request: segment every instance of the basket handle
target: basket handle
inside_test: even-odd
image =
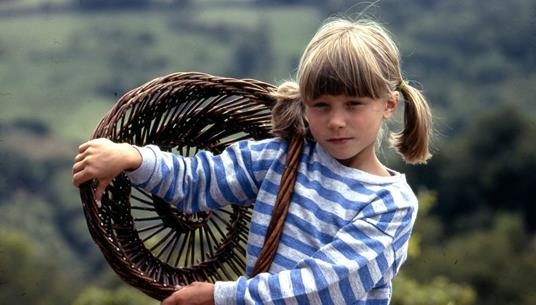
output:
[[[294,188],[296,177],[297,167],[302,149],[304,140],[302,135],[295,135],[290,141],[287,157],[278,192],[272,213],[272,215],[263,246],[252,272],[252,276],[268,271],[276,254],[285,220],[289,207]]]

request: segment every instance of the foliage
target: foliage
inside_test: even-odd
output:
[[[404,290],[400,287],[409,287],[420,282],[430,282],[418,290],[411,302],[418,302],[421,294],[426,295],[425,291],[437,285],[443,285],[442,292],[437,295],[450,295],[446,292],[452,289],[450,299],[454,302],[458,296],[468,302],[474,299],[477,304],[503,304],[512,303],[529,305],[534,297],[532,290],[532,284],[536,279],[536,262],[533,258],[536,253],[536,240],[524,231],[523,223],[517,214],[499,214],[494,217],[490,215],[492,222],[490,226],[485,228],[474,229],[468,232],[460,232],[454,237],[445,236],[440,228],[439,219],[435,216],[427,213],[436,205],[434,192],[424,191],[419,194],[420,204],[424,203],[424,209],[420,209],[417,221],[411,242],[411,248],[419,250],[410,251],[410,257],[403,269],[401,284],[396,284],[395,289]],[[453,304],[466,302],[460,299]],[[412,298],[412,296],[399,296],[403,298]],[[413,244],[417,241],[418,245]]]
[[[407,272],[408,266],[403,266],[401,272],[397,276],[393,282],[393,291],[394,289],[392,304],[401,305],[437,305],[449,304],[466,305],[475,304],[476,298],[476,293],[470,285],[454,282],[444,275],[431,274],[421,283],[416,279],[409,276]],[[422,190],[418,193],[419,207],[417,221],[410,242],[408,253],[410,263],[414,261],[426,260],[426,254],[436,243],[436,241],[442,237],[442,232],[441,225],[435,217],[430,215],[430,211],[437,202],[437,193],[427,190]]]
[[[415,183],[437,191],[439,204],[434,209],[445,222],[451,223],[450,232],[454,232],[456,228],[453,224],[458,220],[463,226],[457,229],[465,229],[482,226],[483,212],[492,213],[496,211],[522,211],[527,227],[532,231],[536,229],[534,219],[536,212],[532,199],[532,178],[536,169],[536,147],[527,140],[536,138],[536,126],[532,119],[512,105],[503,105],[477,114],[467,130],[455,139],[445,142],[441,149],[441,155],[431,161],[430,166],[411,168],[407,168],[408,174]]]
[[[95,249],[90,240],[75,188],[70,184],[71,178],[71,150],[49,135],[43,136],[41,129],[27,128],[25,124],[5,125],[0,131],[0,137],[11,145],[0,145],[0,166],[4,174],[0,177],[0,231],[15,228],[19,231],[25,233],[34,244],[34,250],[43,253],[54,253],[61,249],[53,258],[71,266],[71,270],[79,272],[97,267],[99,261],[94,258]],[[80,264],[82,258],[85,264]]]
[[[31,241],[19,232],[0,230],[0,298],[5,305],[27,304],[44,305],[66,304],[76,293],[78,288],[71,274],[64,272],[58,262],[50,259],[52,252],[46,254],[38,252]]]
[[[0,111],[0,122],[12,124],[21,119],[43,122],[50,132],[67,143],[79,143],[87,138],[102,116],[118,98],[129,90],[158,76],[178,71],[199,71],[217,75],[254,77],[270,82],[289,77],[303,47],[320,20],[316,11],[308,7],[274,8],[259,10],[252,7],[209,7],[201,9],[188,8],[161,10],[157,9],[76,13],[55,13],[52,19],[40,14],[23,15],[19,18],[0,18],[0,104],[5,111]],[[252,54],[268,54],[248,62],[238,54],[244,50]],[[272,45],[265,49],[260,49],[256,44]]]
[[[271,75],[270,66],[266,67],[266,63],[272,62],[274,57],[269,34],[266,24],[260,23],[257,27],[248,32],[237,35],[238,39],[236,43],[232,43],[235,47],[233,52],[232,61],[228,75],[231,75],[238,78],[251,78],[252,75],[257,75],[261,78],[266,78]]]
[[[46,183],[54,171],[64,161],[53,153],[48,154],[45,141],[38,141],[38,139],[47,138],[48,132],[46,127],[42,127],[42,123],[36,122],[31,124],[26,121],[19,120],[12,125],[6,124],[0,128],[0,137],[2,137],[4,142],[10,143],[17,138],[20,142],[9,146],[5,145],[0,146],[0,162],[4,175],[0,175],[0,197],[7,201],[20,190],[30,190],[34,193],[40,193],[47,197],[51,196],[50,189],[46,187]],[[37,143],[42,144],[42,149],[41,154],[34,154],[30,151],[20,153],[26,148],[22,142],[28,143],[35,139]]]
[[[536,29],[534,25],[536,6],[535,1],[517,0],[507,2],[496,0],[486,1],[485,6],[479,1],[434,0],[430,1],[411,1],[401,5],[395,1],[384,1],[379,3],[382,18],[393,24],[392,28],[399,38],[406,74],[409,79],[418,79],[422,84],[426,93],[450,128],[441,130],[449,136],[465,128],[475,114],[481,111],[482,107],[494,107],[506,101],[524,107],[534,115],[535,108],[525,102],[526,94],[535,92],[535,87],[530,85],[520,89],[515,83],[523,84],[534,75],[536,43]],[[516,92],[505,95],[513,87],[517,87]]]
[[[117,10],[144,9],[151,6],[157,5],[174,6],[179,8],[183,8],[190,5],[191,0],[116,0],[112,1],[102,0],[70,0],[73,4],[77,6],[81,9],[85,11],[106,10]]]
[[[475,292],[467,285],[461,285],[453,283],[445,277],[439,276],[427,281],[425,284],[421,284],[414,280],[406,277],[404,274],[399,274],[394,281],[395,290],[391,304],[396,305],[468,305],[475,304]]]
[[[122,287],[112,290],[103,289],[94,287],[88,287],[74,300],[73,305],[155,305],[159,303],[151,298],[132,288],[123,286]]]
[[[97,25],[86,34],[83,39],[79,36],[73,36],[70,41],[70,50],[67,52],[72,52],[76,54],[80,57],[90,58],[98,54],[104,65],[108,67],[108,71],[95,86],[94,91],[105,96],[117,98],[119,94],[123,93],[147,81],[147,75],[153,75],[165,68],[169,64],[167,59],[153,52],[156,41],[155,35],[150,31],[143,31],[133,32],[121,27],[111,27]],[[102,46],[111,42],[115,42],[106,48],[102,48]],[[101,52],[96,52],[99,47]],[[136,50],[136,52],[131,52],[131,50]],[[145,73],[138,73],[141,71]]]
[[[149,5],[151,1],[149,0],[116,0],[112,1],[102,0],[79,0],[77,1],[82,9],[104,9],[115,8],[138,7],[145,7]]]

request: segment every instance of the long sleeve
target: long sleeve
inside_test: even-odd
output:
[[[218,281],[215,286],[215,304],[388,304],[391,296],[391,281],[406,258],[408,242],[417,211],[417,199],[402,174],[391,171],[391,177],[375,176],[341,164],[314,142],[306,142],[299,163],[296,183],[277,252],[269,271],[250,278],[244,275],[235,281]],[[246,252],[246,273],[251,272],[263,245],[284,168],[288,143],[281,139],[269,139],[261,141],[244,141],[233,144],[217,157],[205,151],[190,159],[163,152],[153,145],[139,149],[144,160],[140,168],[128,174],[132,182],[178,206],[186,212],[217,208],[227,204],[254,204]]]
[[[373,203],[366,208],[350,223],[342,227],[331,242],[326,244],[311,256],[298,262],[294,268],[274,274],[263,273],[251,278],[242,277],[234,282],[217,282],[215,296],[217,305],[230,304],[352,304],[365,298],[373,298],[372,289],[390,281],[398,269],[399,256],[404,255],[404,246],[409,238],[416,211],[412,207],[402,208],[381,206]],[[387,292],[381,291],[378,295],[384,297]],[[378,211],[378,207],[385,209]]]
[[[229,146],[224,152],[216,156],[207,151],[203,151],[192,157],[185,157],[175,154],[161,151],[157,146],[151,145],[143,147],[136,147],[142,156],[143,161],[140,168],[127,174],[133,183],[171,203],[175,204],[181,209],[188,213],[217,208],[229,204],[247,205],[253,203],[259,190],[251,162],[250,150],[248,141],[242,141]]]

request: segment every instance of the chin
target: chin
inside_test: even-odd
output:
[[[341,153],[335,153],[329,152],[332,157],[342,163],[346,163],[352,159],[353,159],[354,155]]]

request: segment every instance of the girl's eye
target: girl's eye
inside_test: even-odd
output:
[[[347,106],[354,107],[362,105],[362,103],[358,101],[350,101],[346,104],[349,105]]]
[[[323,102],[316,102],[318,103],[314,103],[313,106],[315,108],[324,108],[328,107],[328,104]]]

